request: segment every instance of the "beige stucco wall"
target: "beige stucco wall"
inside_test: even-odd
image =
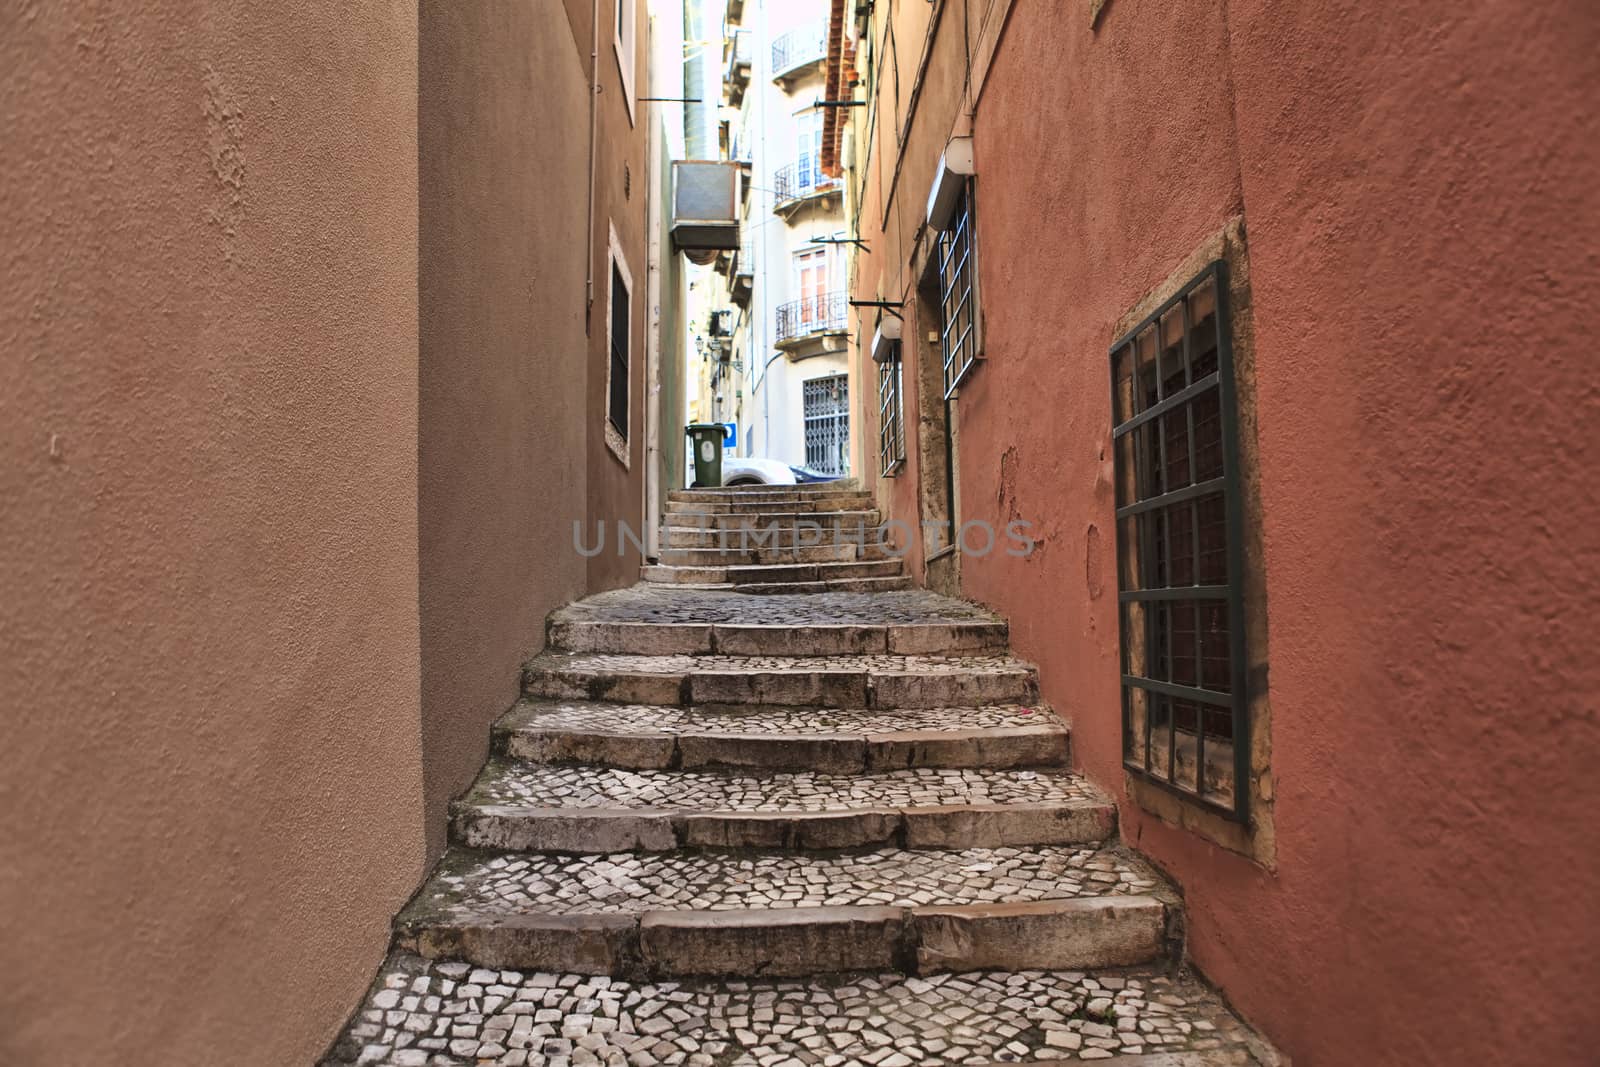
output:
[[[542,646],[545,613],[584,592],[587,566],[573,547],[573,521],[587,517],[586,430],[599,434],[599,418],[584,409],[588,379],[584,311],[588,123],[587,38],[581,56],[559,0],[520,4],[465,4],[450,0],[424,0],[420,15],[420,486],[423,730],[429,839],[432,849],[442,848],[447,801],[467,786],[486,755],[490,723],[516,699],[519,663]]]
[[[149,0],[139,3],[21,3],[0,8],[0,275],[0,703],[5,737],[0,749],[0,1064],[305,1064],[330,1040],[384,952],[388,918],[419,877],[423,856],[417,638],[416,20],[411,4]]]

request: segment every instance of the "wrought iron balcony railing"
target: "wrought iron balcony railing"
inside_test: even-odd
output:
[[[780,78],[802,66],[820,61],[826,57],[826,25],[819,22],[790,31],[777,38],[772,45],[772,74],[774,78]]]
[[[843,332],[847,327],[847,293],[841,289],[779,305],[776,317],[776,339],[779,344],[826,332]]]
[[[813,158],[779,168],[774,174],[774,193],[778,205],[813,194],[830,190],[838,186],[837,180],[821,173],[819,162]]]

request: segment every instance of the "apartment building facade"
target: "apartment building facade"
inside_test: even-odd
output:
[[[742,248],[718,264],[726,281],[728,315],[712,336],[720,359],[710,391],[718,420],[738,423],[741,455],[769,458],[835,475],[850,474],[850,379],[846,355],[842,183],[821,170],[822,131],[829,108],[824,91],[828,7],[822,0],[775,2],[752,1],[727,5],[725,52],[725,157],[747,164]]]
[[[824,123],[824,168],[843,175],[849,214],[852,360],[864,471],[924,582],[1003,611],[1018,651],[1041,665],[1045,698],[1072,719],[1076,760],[1119,798],[1122,832],[1185,887],[1192,958],[1298,1064],[1444,1064],[1503,1054],[1520,1062],[1578,1063],[1593,1051],[1593,1014],[1565,1012],[1559,991],[1595,981],[1596,899],[1600,864],[1581,847],[1583,761],[1599,755],[1587,700],[1599,681],[1577,605],[1595,593],[1593,574],[1565,588],[1600,506],[1556,491],[1557,475],[1522,462],[1552,445],[1544,421],[1587,389],[1574,344],[1590,332],[1565,297],[1596,274],[1568,220],[1600,217],[1583,89],[1596,83],[1596,20],[1489,4],[1393,3],[1376,16],[1336,3],[942,0],[856,5],[833,3],[830,83],[863,104]],[[1528,855],[1562,875],[1529,879]],[[1007,551],[1013,523],[1032,550]],[[1572,444],[1590,464],[1597,438]]]

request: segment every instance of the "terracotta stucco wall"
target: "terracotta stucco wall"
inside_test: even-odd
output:
[[[6,145],[0,160],[0,442],[0,643],[5,742],[0,748],[0,911],[4,916],[0,1062],[14,1065],[308,1063],[328,1042],[384,952],[389,918],[422,869],[416,584],[416,22],[404,4],[151,2],[8,5],[0,17],[0,102]]]
[[[420,12],[420,440],[419,529],[424,769],[430,851],[443,846],[447,802],[470,782],[487,753],[490,723],[516,700],[520,663],[542,647],[545,614],[584,591],[586,567],[573,547],[573,522],[586,516],[585,413],[584,244],[588,136],[587,43],[580,61],[559,0],[522,4],[473,4],[428,0]]]
[[[1600,23],[1572,4],[1537,12],[1511,5],[1390,4],[1380,15],[1353,5],[1112,1],[1092,34],[1086,18],[1017,0],[978,111],[978,243],[987,361],[960,392],[963,519],[1032,521],[1044,543],[1031,560],[965,558],[962,591],[1007,613],[1017,650],[1040,664],[1045,697],[1073,718],[1076,758],[1122,801],[1124,836],[1159,860],[1187,890],[1191,953],[1243,1011],[1301,1064],[1441,1064],[1502,1057],[1519,1062],[1584,1063],[1600,1034],[1571,993],[1600,981],[1600,863],[1588,845],[1600,670],[1588,653],[1586,607],[1596,599],[1593,398],[1593,236],[1600,157],[1586,94],[1600,79]],[[1120,769],[1107,349],[1120,319],[1206,239],[1241,211],[1248,227],[1266,582],[1276,861],[1270,870],[1142,813],[1125,793]],[[885,125],[869,175],[862,234],[890,274],[913,255],[909,227],[880,236],[870,199],[895,158]],[[896,514],[916,514],[909,478],[879,487]],[[902,175],[898,196],[922,201],[928,181]],[[908,362],[908,431],[919,413]],[[961,81],[959,65],[929,78]]]

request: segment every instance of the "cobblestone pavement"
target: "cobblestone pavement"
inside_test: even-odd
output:
[[[710,733],[730,733],[802,736],[821,733],[876,734],[909,731],[949,732],[1039,726],[1060,722],[1047,708],[1006,705],[962,708],[906,709],[848,709],[754,705],[683,707],[551,700],[523,702],[519,709],[527,714],[524,725],[547,730],[589,731],[602,734],[675,735]]]
[[[999,617],[973,604],[921,590],[905,590],[868,593],[816,593],[754,600],[744,594],[713,590],[675,589],[671,586],[642,583],[630,588],[599,594],[563,608],[553,616],[558,621],[697,623],[782,626],[860,624],[903,624],[984,621],[999,621]]]
[[[646,584],[588,598],[551,615],[552,647],[614,651],[545,652],[525,665],[523,701],[498,723],[495,754],[451,814],[451,850],[398,922],[393,953],[332,1053],[330,1063],[430,1067],[928,1067],[1158,1055],[1148,1067],[1245,1067],[1250,1035],[1203,984],[1182,970],[1183,901],[1150,865],[1117,842],[1115,804],[1069,766],[1069,728],[1037,700],[1035,669],[1006,653],[1004,620],[974,605],[920,591],[749,594]],[[505,968],[558,967],[610,978]],[[737,975],[668,982],[661,975]],[[751,514],[797,509],[774,501]]]
[[[722,910],[838,906],[917,906],[1050,900],[1122,894],[1149,894],[1161,883],[1149,866],[1118,850],[1053,846],[1025,848],[975,848],[956,850],[886,849],[859,855],[815,855],[756,853],[621,854],[586,856],[452,854],[410,912],[428,911],[439,915],[633,913],[662,909]]]
[[[814,812],[866,808],[894,808],[962,805],[1097,802],[1103,799],[1082,777],[1065,773],[1024,770],[915,769],[851,775],[832,775],[808,772],[775,772],[758,775],[688,771],[636,771],[590,766],[549,766],[494,760],[465,800],[467,804],[560,808],[653,809],[752,812]]]
[[[370,998],[329,1063],[422,1067],[489,1063],[506,1067],[719,1067],[723,1065],[873,1067],[1109,1058],[1114,1055],[1244,1047],[1248,1035],[1214,995],[1186,975],[1154,971],[979,973],[916,978],[885,974],[794,980],[633,983],[615,979],[492,970],[398,953],[389,959]]]

